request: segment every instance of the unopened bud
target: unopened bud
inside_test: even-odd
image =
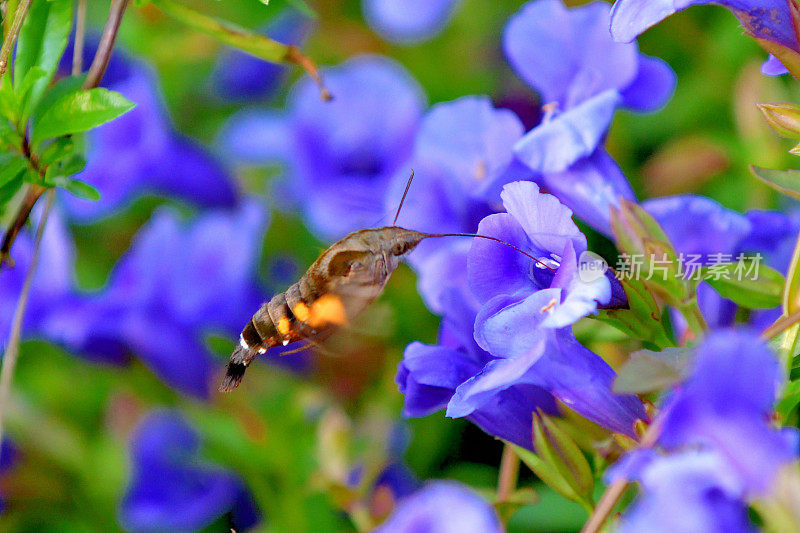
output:
[[[795,139],[800,139],[800,106],[788,103],[778,103],[776,104],[758,104],[759,108],[765,117],[767,122],[775,132],[784,137]]]

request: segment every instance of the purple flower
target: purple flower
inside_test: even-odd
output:
[[[748,532],[755,531],[748,518],[747,506],[742,500],[742,485],[718,454],[705,450],[692,450],[661,457],[651,452],[639,452],[623,459],[609,471],[609,481],[622,477],[639,482],[645,494],[627,511],[621,520],[620,532],[628,533],[651,531],[655,533],[680,531],[688,533],[721,532]]]
[[[437,345],[427,345],[417,342],[408,345],[398,369],[396,380],[405,398],[403,415],[407,417],[423,417],[447,407],[449,416],[464,416],[490,434],[527,448],[532,448],[532,414],[539,409],[550,414],[557,414],[557,408],[554,398],[542,388],[536,385],[524,383],[512,383],[488,397],[468,413],[451,415],[451,400],[459,394],[459,390],[484,373],[495,358],[477,345],[473,337],[473,329],[477,308],[472,302],[467,301],[462,291],[452,289],[443,300],[447,307],[447,313],[443,318]],[[454,403],[454,408],[461,408]]]
[[[413,44],[433,38],[443,30],[460,0],[362,0],[362,7],[366,21],[372,29],[386,40],[399,44]]]
[[[236,50],[228,49],[221,54],[212,73],[213,87],[216,95],[224,100],[235,102],[247,101],[258,98],[268,98],[284,83],[286,76],[286,68]],[[297,10],[289,8],[283,11],[272,19],[264,30],[264,34],[281,43],[300,46],[311,29],[312,21]]]
[[[181,391],[203,398],[208,397],[210,380],[216,368],[205,347],[203,336],[211,331],[235,337],[263,299],[255,275],[262,235],[268,217],[256,203],[246,203],[238,212],[208,211],[189,223],[181,223],[173,211],[160,210],[135,238],[130,249],[114,269],[107,289],[93,299],[83,315],[79,314],[72,320],[73,349],[90,353],[99,346],[110,344],[123,346],[143,360],[162,380]]]
[[[106,216],[139,195],[146,193],[173,195],[202,206],[232,206],[237,198],[235,188],[220,164],[194,142],[176,132],[170,123],[157,87],[154,74],[149,67],[140,61],[122,56],[118,52],[112,59],[102,85],[118,92],[137,104],[134,109],[120,118],[93,130],[88,135],[89,146],[86,168],[77,176],[100,190],[101,200],[97,203],[66,195],[62,198],[64,207],[71,216],[81,221],[89,221]]]
[[[580,345],[567,329],[559,329],[596,310],[599,300],[606,303],[611,299],[610,283],[604,276],[587,284],[579,280],[576,251],[586,250],[585,238],[570,219],[571,213],[552,196],[540,194],[535,183],[516,182],[505,187],[502,196],[509,213],[489,215],[480,225],[478,233],[498,237],[541,259],[537,264],[518,252],[494,242],[475,239],[469,254],[468,274],[472,291],[462,285],[456,262],[444,263],[437,275],[441,281],[437,302],[444,315],[438,346],[413,343],[407,347],[396,378],[405,397],[405,416],[424,416],[446,407],[448,417],[467,417],[490,434],[531,448],[532,413],[540,408],[553,414],[555,396],[583,415],[616,431],[632,434],[634,421],[645,416],[641,404],[633,397],[615,395],[610,391],[615,372],[600,358]]]
[[[380,533],[415,533],[423,531],[434,533],[454,532],[467,533],[501,533],[503,528],[495,511],[489,503],[476,493],[462,485],[448,481],[438,481],[429,484],[412,495],[402,500],[395,511],[376,531]]]
[[[521,301],[509,296],[497,296],[484,305],[475,321],[475,339],[482,348],[497,358],[485,366],[480,373],[461,384],[448,405],[448,416],[466,416],[512,386],[534,386],[548,392],[579,414],[613,431],[633,436],[634,422],[646,418],[642,403],[634,396],[614,395],[612,388],[615,372],[601,358],[578,343],[568,328],[556,329],[545,325],[549,319],[546,310],[559,297],[556,289],[545,289]]]
[[[769,422],[776,393],[782,378],[776,357],[754,333],[746,330],[720,330],[709,335],[698,348],[691,377],[677,390],[662,411],[662,429],[658,444],[666,450],[677,450],[687,447],[698,446],[714,450],[722,456],[729,468],[739,477],[747,495],[758,495],[767,492],[779,468],[797,457],[798,433],[793,429],[775,430]]]
[[[126,529],[132,531],[186,531],[202,529],[224,513],[232,513],[231,526],[238,531],[249,529],[260,521],[259,513],[240,477],[227,469],[202,461],[199,456],[200,437],[178,412],[166,411],[150,414],[135,431],[131,441],[132,478],[120,505],[120,523]]]
[[[529,255],[524,255],[518,251],[487,240],[477,239],[473,242],[468,261],[469,286],[481,302],[490,307],[496,297],[509,297],[514,305],[536,295],[545,289],[553,300],[546,308],[535,312],[530,320],[542,323],[543,327],[558,328],[570,325],[586,315],[597,312],[598,306],[611,302],[611,284],[607,276],[584,280],[579,274],[578,259],[586,249],[586,239],[572,220],[572,212],[551,195],[541,193],[537,185],[531,182],[514,182],[505,186],[501,195],[507,213],[491,214],[480,223],[478,233],[498,238],[517,247]]]
[[[300,205],[312,230],[323,238],[337,238],[353,230],[373,225],[384,216],[384,196],[390,180],[399,170],[410,171],[407,163],[424,105],[424,97],[419,86],[400,65],[388,59],[375,56],[361,56],[324,71],[325,82],[336,98],[331,102],[321,102],[318,89],[311,80],[304,78],[293,88],[285,115],[268,112],[249,112],[234,116],[221,137],[222,150],[231,156],[253,163],[283,162],[288,165],[287,190],[292,199]]]
[[[609,208],[618,205],[619,197],[634,199],[633,192],[619,169],[601,146],[616,108],[622,106],[635,111],[652,111],[662,106],[672,94],[676,80],[670,68],[660,60],[639,54],[635,44],[615,43],[608,34],[609,4],[598,2],[569,10],[558,0],[535,0],[525,5],[507,24],[503,38],[504,49],[509,62],[520,77],[541,96],[548,110],[542,123],[523,136],[515,145],[514,151],[519,160],[537,174],[536,180],[548,190],[553,190],[579,216],[606,234],[610,234]]]
[[[690,6],[714,3],[725,7],[732,11],[742,24],[748,34],[756,38],[793,51],[800,50],[789,0],[751,0],[747,1],[713,0],[617,0],[611,12],[611,33],[616,41],[630,42],[647,29],[669,16]],[[773,55],[762,67],[763,74],[776,75],[788,72]]]

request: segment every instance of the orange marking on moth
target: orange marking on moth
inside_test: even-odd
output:
[[[286,317],[280,318],[276,327],[277,330],[280,334],[285,336],[288,335],[291,329],[290,326],[290,320]]]
[[[292,310],[293,314],[299,321],[303,322],[307,322],[310,316],[310,310],[308,306],[302,302],[298,302]]]
[[[348,321],[344,305],[339,297],[334,295],[324,295],[311,304],[310,314],[308,322],[312,327],[319,327],[329,325],[345,325]]]

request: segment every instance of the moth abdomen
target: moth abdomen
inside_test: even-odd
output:
[[[226,369],[226,373],[218,390],[221,392],[230,392],[237,388],[241,382],[247,367],[243,361],[247,359],[252,359],[247,352],[252,350],[239,346],[234,351],[229,361]]]

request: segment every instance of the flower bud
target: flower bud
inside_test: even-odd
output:
[[[800,106],[788,103],[779,103],[775,104],[757,104],[763,114],[767,122],[775,132],[784,137],[795,139],[800,139]]]

